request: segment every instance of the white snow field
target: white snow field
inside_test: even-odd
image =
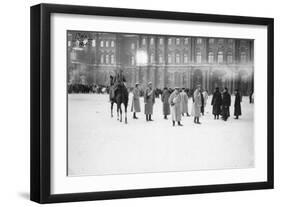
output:
[[[109,96],[105,94],[68,94],[68,176],[96,175],[139,173],[158,172],[181,171],[215,169],[248,168],[254,167],[254,126],[253,115],[254,105],[249,103],[248,97],[243,97],[242,105],[242,115],[239,120],[235,120],[233,114],[233,107],[234,97],[232,96],[231,116],[227,122],[220,120],[214,120],[210,104],[211,96],[208,100],[205,116],[200,117],[201,125],[193,124],[193,117],[183,117],[182,120],[183,127],[178,126],[172,127],[171,116],[164,120],[162,114],[162,104],[160,99],[156,99],[154,107],[153,122],[146,122],[144,112],[144,107],[143,98],[141,98],[141,108],[142,112],[136,115],[140,118],[136,120],[132,119],[131,104],[132,98],[130,93],[128,112],[128,124],[117,122],[116,105],[114,105],[114,118],[110,117],[110,107]],[[189,99],[189,110],[191,113],[191,99]]]

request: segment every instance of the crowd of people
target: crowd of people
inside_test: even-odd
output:
[[[68,88],[67,89],[69,94],[74,93],[96,93],[100,94],[109,93],[109,86],[93,84],[87,84],[76,83],[72,84],[68,84]]]
[[[199,84],[195,89],[193,93],[191,93],[192,101],[192,105],[191,114],[189,114],[188,101],[189,103],[189,90],[184,88],[175,87],[173,90],[169,88],[164,88],[161,92],[161,99],[163,107],[163,113],[164,119],[169,119],[167,118],[171,113],[172,121],[172,125],[175,126],[175,125],[182,126],[181,120],[183,116],[194,116],[194,124],[201,124],[200,119],[201,116],[204,115],[205,108],[209,97],[207,90],[203,90]],[[221,93],[219,88],[216,88],[213,94],[211,102],[212,108],[212,113],[215,120],[219,119],[221,115],[221,120],[227,121],[230,116],[231,96],[226,87]],[[152,84],[153,83],[149,82],[147,87],[144,91],[144,112],[146,116],[146,121],[153,121],[152,117],[153,113],[153,107],[155,103],[156,94],[155,93],[155,89],[152,88]],[[133,94],[131,109],[133,113],[133,118],[138,120],[137,113],[141,112],[140,103],[140,91],[141,91],[137,82],[132,92]],[[242,97],[240,94],[238,89],[235,90],[234,113],[235,119],[238,119],[242,115],[241,110],[241,105]]]

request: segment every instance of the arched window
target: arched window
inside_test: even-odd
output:
[[[102,39],[100,42],[100,47],[104,47],[104,41]]]
[[[100,63],[103,64],[104,62],[104,56],[105,55],[101,54],[100,59]]]
[[[223,53],[224,52],[220,51],[218,53],[218,63],[223,63]]]
[[[189,42],[189,38],[184,38],[184,43],[186,46]]]
[[[176,38],[176,45],[180,45],[180,38]]]
[[[213,52],[209,52],[208,57],[208,63],[212,63],[210,64],[214,63],[214,53]]]
[[[188,54],[186,52],[184,55],[184,63],[188,63]]]
[[[169,38],[168,41],[168,45],[172,45],[172,38]]]
[[[176,54],[175,62],[178,64],[180,63],[180,55],[181,54],[177,53]]]
[[[168,54],[168,63],[172,63],[172,55],[170,54]]]
[[[233,61],[233,57],[231,52],[228,52],[227,57],[227,63],[232,63]]]
[[[109,41],[105,41],[105,47],[109,47]]]
[[[201,52],[197,52],[196,55],[196,63],[201,63],[202,59],[201,54]]]
[[[144,38],[142,38],[142,45],[146,45],[146,39]]]
[[[197,38],[196,42],[198,43],[196,44],[201,44],[202,42],[202,38]]]
[[[135,43],[131,43],[131,49],[134,50],[135,48]]]
[[[246,52],[241,52],[240,59],[242,63],[246,63],[247,59]]]
[[[111,42],[111,47],[114,47],[115,45],[115,41],[113,39]]]
[[[115,55],[113,54],[112,53],[110,57],[111,61],[111,64],[114,64],[115,62]]]
[[[106,61],[105,59],[106,64],[109,64],[109,55],[107,53],[105,57]]]
[[[96,40],[94,38],[92,41],[92,47],[96,47]]]
[[[160,38],[159,40],[159,44],[162,45],[163,45],[163,38]]]
[[[150,45],[154,45],[154,38],[151,38],[150,41]]]
[[[214,39],[212,38],[209,39],[209,44],[214,44]]]

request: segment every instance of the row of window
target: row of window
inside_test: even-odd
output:
[[[189,60],[188,54],[183,54],[182,62],[181,60],[181,56],[178,52],[174,57],[171,53],[167,55],[167,60],[168,64],[174,63],[178,64],[182,63],[186,64]],[[103,64],[114,64],[115,62],[115,55],[113,54],[110,55],[106,54],[107,55],[102,54],[100,57],[100,63]],[[217,57],[217,63],[224,63],[224,56],[223,52],[218,52]],[[215,63],[215,56],[213,52],[209,52],[208,57],[208,63]],[[201,52],[197,52],[195,57],[196,63],[202,63],[202,56]],[[226,62],[229,63],[233,63],[233,58],[232,53],[228,53],[226,57]],[[240,61],[244,64],[247,60],[247,58],[246,53],[242,52],[240,57]],[[151,54],[148,61],[150,63],[155,63],[155,55]],[[158,57],[158,61],[160,64],[164,63],[164,58],[162,54],[161,53]],[[134,65],[136,64],[135,56],[131,56],[130,61],[131,64]]]
[[[174,38],[168,38],[168,45],[172,45],[174,42],[174,44],[179,45],[181,44],[181,40],[182,41],[184,42],[182,43],[186,45],[189,44],[189,38],[185,38],[182,40],[180,39],[182,38],[175,38],[173,43],[173,39]],[[152,45],[156,44],[155,43],[155,38],[149,38],[151,39],[143,38],[142,39],[141,44],[144,45],[146,45],[148,40],[149,40],[149,44]],[[164,43],[164,38],[159,38],[159,45],[163,45]]]
[[[178,52],[174,55],[173,55],[169,53],[167,56],[167,60],[168,64],[176,63],[177,64],[184,63],[184,64],[188,63],[189,59],[188,54],[183,54],[182,59],[181,61],[181,56]],[[113,54],[101,54],[100,59],[100,63],[103,64],[115,64],[115,55]],[[215,56],[213,52],[209,52],[208,55],[208,63],[211,63],[209,64],[215,63]],[[217,63],[224,63],[224,56],[223,52],[218,52],[217,57]],[[245,52],[240,53],[240,60],[243,64],[247,62],[247,56]],[[202,63],[202,56],[201,52],[197,52],[195,58],[196,63]],[[226,62],[229,63],[233,63],[233,57],[232,53],[228,53],[226,57]],[[155,63],[155,55],[152,53],[149,57],[148,62],[151,63]],[[165,63],[164,62],[164,58],[162,54],[161,53],[158,57],[158,62],[161,64]],[[135,56],[130,56],[130,61],[131,65],[135,65],[136,63]],[[76,59],[76,53],[73,52],[69,55],[71,55],[71,59],[74,60]]]
[[[110,55],[106,54],[107,55],[101,54],[100,59],[100,63],[103,64],[114,64],[115,62],[115,55],[113,54]]]
[[[183,54],[182,62],[181,59],[181,55],[178,53],[177,53],[173,56],[172,54],[168,54],[167,57],[167,61],[169,64],[174,63],[178,64],[183,63],[188,63],[189,59],[188,54]],[[218,52],[217,57],[217,63],[224,63],[224,56],[223,52]],[[208,63],[215,63],[215,56],[213,52],[210,52],[208,55]],[[202,63],[202,56],[201,52],[197,52],[196,55],[195,59],[196,63]],[[232,53],[228,53],[226,57],[226,62],[230,64],[233,63],[233,57]],[[243,63],[244,63],[248,60],[247,59],[246,53],[242,52],[240,57],[240,61]],[[148,63],[155,63],[155,55],[153,54],[151,54],[148,61],[150,62]],[[158,57],[158,62],[161,63],[159,64],[164,63],[164,58],[162,54],[161,53]],[[135,57],[133,56],[131,56],[131,64],[134,65],[135,63]]]
[[[188,43],[189,45],[190,38],[182,38],[184,39],[178,38],[168,38],[168,45],[173,45],[171,44],[180,45],[183,40],[183,44],[187,45]],[[203,40],[203,38],[196,38],[196,44],[202,44]],[[213,44],[215,43],[215,39],[214,38],[210,38],[209,40],[209,44]],[[148,39],[144,38],[142,40],[142,45],[146,45]],[[150,45],[154,45],[154,38],[150,38],[149,43]],[[159,38],[159,44],[162,45],[164,44],[164,40],[163,38]],[[218,44],[223,44],[225,40],[226,39],[218,39]],[[228,39],[227,42],[228,44],[232,44],[233,43],[233,39]]]
[[[184,38],[183,40],[179,38],[174,38],[176,39],[170,38],[168,38],[168,45],[173,45],[171,44],[180,45],[182,40],[184,42],[182,43],[186,45],[189,44],[190,38]],[[113,40],[101,40],[100,43],[100,47],[115,47],[115,41]],[[143,46],[147,44],[148,39],[146,38],[142,38],[142,42],[141,43]],[[149,40],[149,44],[152,45],[156,44],[155,43],[155,38],[150,38]],[[164,44],[164,40],[163,38],[159,38],[159,45],[163,45]],[[214,38],[210,38],[209,40],[209,44],[213,44],[215,43],[215,39]],[[96,47],[96,41],[94,38],[91,42],[92,47]],[[202,38],[197,38],[196,41],[197,44],[202,44]],[[222,44],[224,43],[224,39],[218,39],[218,44]],[[232,39],[227,39],[228,43],[232,45],[233,41]],[[135,43],[131,43],[131,49],[135,49]],[[71,41],[69,41],[68,44],[69,48],[71,45]],[[75,44],[79,44],[79,41],[78,43]]]

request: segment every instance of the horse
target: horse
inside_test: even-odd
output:
[[[122,110],[121,106],[123,103],[125,110],[125,124],[127,124],[127,112],[128,102],[129,96],[128,91],[124,84],[117,84],[117,85],[115,88],[112,84],[110,91],[111,112],[111,117],[113,117],[113,106],[115,102],[117,105],[117,120],[120,120],[120,122],[122,122]],[[120,119],[119,118],[119,111],[120,113]]]

